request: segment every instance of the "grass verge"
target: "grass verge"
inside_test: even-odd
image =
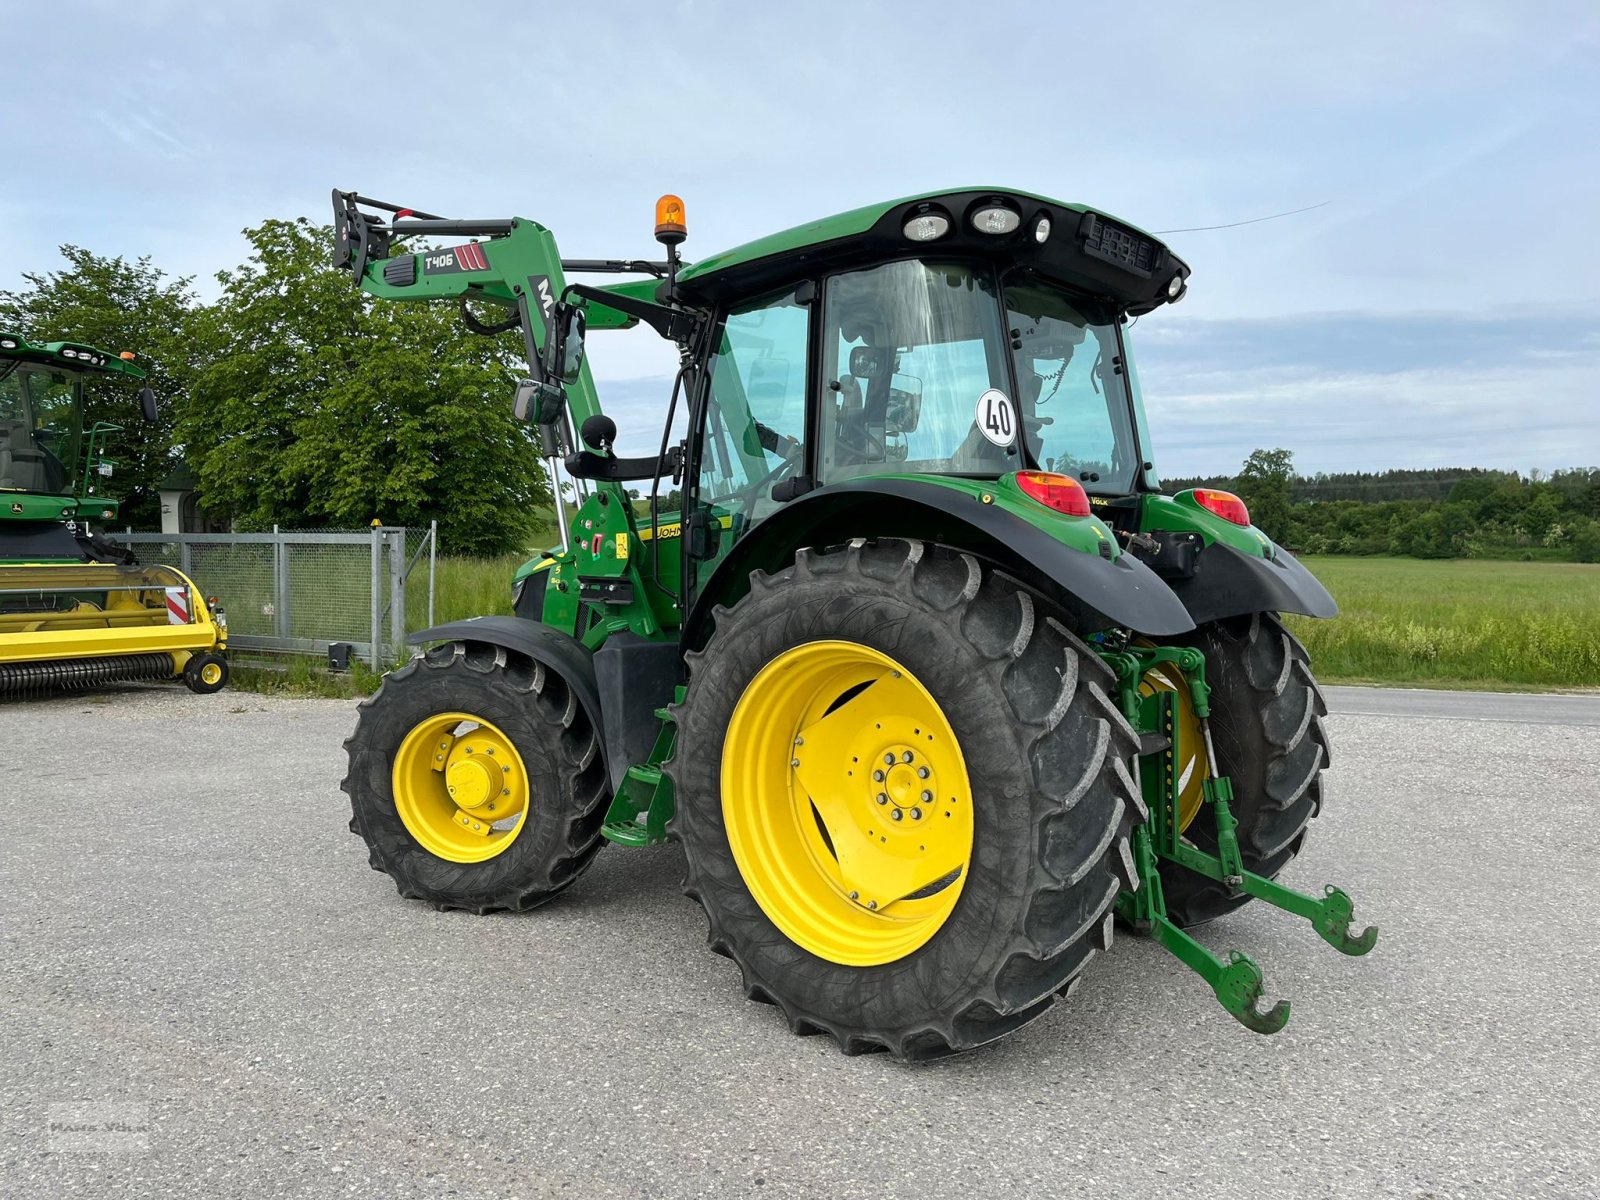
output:
[[[1600,565],[1536,562],[1432,561],[1398,558],[1317,557],[1304,560],[1340,601],[1341,615],[1329,621],[1290,618],[1290,625],[1308,646],[1318,678],[1323,682],[1483,690],[1582,689],[1600,687]],[[479,615],[510,613],[510,578],[526,556],[512,554],[491,558],[440,558],[434,620],[438,623]],[[375,690],[379,677],[358,663],[348,675],[330,675],[317,659],[290,658],[278,669],[237,668],[234,685],[247,690],[330,696],[359,696]],[[413,632],[427,624],[426,591],[414,586],[408,600],[408,625]]]

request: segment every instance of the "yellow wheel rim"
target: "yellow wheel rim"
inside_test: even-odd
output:
[[[1140,694],[1148,696],[1164,691],[1174,694],[1175,727],[1177,754],[1174,766],[1178,777],[1178,828],[1185,831],[1201,809],[1204,783],[1210,772],[1210,762],[1187,682],[1174,663],[1161,663],[1146,672],[1140,684]]]
[[[413,727],[403,740],[395,757],[391,776],[397,813],[414,840],[432,855],[451,862],[470,863],[485,861],[505,852],[523,829],[529,802],[529,781],[523,761],[508,736],[495,725],[463,711],[435,715]]]
[[[780,930],[804,950],[834,963],[866,967],[896,961],[922,946],[941,928],[955,907],[971,863],[974,823],[970,783],[960,745],[937,700],[908,670],[887,655],[857,643],[819,640],[778,655],[755,675],[735,705],[721,764],[722,809],[732,855],[755,901]]]
[[[204,665],[200,672],[201,681],[207,686],[214,686],[222,680],[222,667],[213,661]]]

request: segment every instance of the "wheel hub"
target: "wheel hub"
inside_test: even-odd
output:
[[[472,810],[488,802],[492,794],[491,787],[498,792],[498,781],[491,779],[485,758],[475,758],[464,756],[454,758],[445,773],[448,793],[459,807]]]
[[[526,770],[513,743],[501,729],[468,713],[443,713],[419,723],[407,734],[395,756],[391,782],[396,810],[411,836],[428,852],[447,861],[467,863],[483,861],[504,852],[526,824],[530,787]]]

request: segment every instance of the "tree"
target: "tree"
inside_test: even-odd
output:
[[[1291,485],[1295,477],[1292,454],[1288,449],[1279,448],[1270,450],[1258,448],[1247,457],[1236,480],[1237,490],[1249,509],[1253,523],[1275,540],[1288,538],[1291,518]]]
[[[207,510],[230,516],[241,527],[365,526],[376,518],[390,524],[424,525],[436,518],[443,548],[461,553],[495,553],[524,548],[533,508],[550,503],[532,433],[510,413],[519,344],[512,334],[494,338],[469,335],[449,305],[374,302],[355,289],[348,274],[327,266],[332,232],[300,220],[271,220],[244,232],[254,250],[247,264],[218,276],[223,295],[204,312],[200,335],[210,363],[196,379],[177,426]]]
[[[144,256],[130,263],[121,257],[105,258],[73,244],[59,248],[67,268],[53,272],[24,273],[25,289],[0,293],[0,327],[17,330],[36,341],[78,341],[115,353],[130,349],[150,375],[148,382],[158,398],[159,419],[152,425],[143,421],[137,399],[139,388],[124,377],[94,378],[86,389],[86,421],[107,421],[124,428],[110,441],[108,458],[117,465],[110,493],[124,499],[123,517],[128,523],[153,526],[159,523],[159,485],[172,470],[171,441],[175,404],[194,374],[194,296],[188,278],[169,279]]]

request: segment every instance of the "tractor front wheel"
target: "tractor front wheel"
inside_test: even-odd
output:
[[[1300,852],[1310,820],[1321,810],[1329,751],[1323,721],[1327,708],[1310,670],[1306,650],[1274,614],[1255,614],[1211,623],[1172,640],[1197,647],[1204,654],[1210,695],[1210,725],[1218,772],[1231,778],[1234,800],[1231,806],[1245,868],[1272,879]],[[1186,928],[1212,920],[1250,901],[1248,894],[1231,894],[1219,883],[1171,862],[1161,863],[1163,893],[1170,918]],[[1202,810],[1184,836],[1212,854],[1218,845],[1209,812]],[[1182,766],[1198,810],[1198,785],[1207,768],[1205,751]],[[1187,690],[1177,678],[1180,702],[1187,705]]]
[[[685,888],[708,912],[710,946],[740,964],[748,997],[778,1004],[796,1033],[827,1032],[849,1053],[884,1049],[903,1061],[938,1057],[993,1041],[1041,1014],[1074,983],[1095,949],[1109,946],[1114,896],[1133,882],[1128,833],[1145,815],[1129,771],[1137,740],[1107,695],[1112,673],[1039,599],[965,555],[914,542],[884,540],[830,552],[803,551],[786,571],[753,577],[750,593],[718,614],[706,649],[690,655],[688,692],[674,713],[680,731],[671,773],[688,870]]]
[[[453,643],[435,648],[386,677],[378,692],[361,703],[356,731],[345,743],[351,766],[342,786],[352,800],[351,829],[365,839],[372,867],[391,875],[403,897],[426,900],[436,908],[474,911],[525,910],[545,902],[574,881],[597,853],[609,792],[596,732],[566,681],[540,664],[491,645]]]

